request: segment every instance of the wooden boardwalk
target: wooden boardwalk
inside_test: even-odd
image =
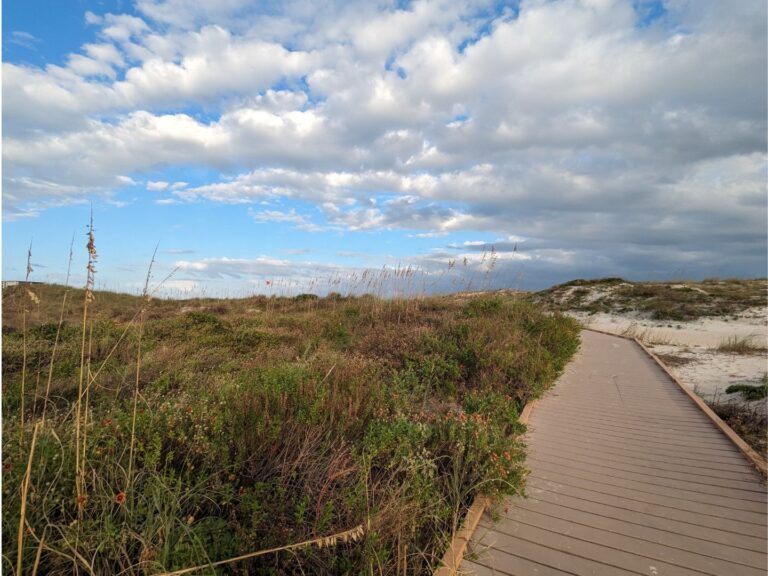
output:
[[[460,574],[492,575],[680,575],[764,576],[768,573],[766,491],[762,478],[732,443],[636,343],[626,339],[584,331],[581,350],[556,385],[533,409],[527,439],[529,447],[527,497],[510,498],[497,512],[500,521],[494,523],[487,513],[481,519],[460,569]]]

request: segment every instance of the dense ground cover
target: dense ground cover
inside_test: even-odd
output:
[[[578,346],[578,324],[513,295],[382,300],[371,297],[248,298],[240,300],[154,300],[97,292],[83,315],[84,292],[56,286],[18,287],[3,291],[3,570],[13,574],[18,564],[18,535],[23,535],[21,565],[24,573],[144,574],[173,570],[354,529],[355,537],[264,556],[200,572],[251,574],[338,573],[423,574],[435,567],[456,524],[478,491],[500,496],[524,488],[524,455],[518,414],[524,403],[550,386]]]

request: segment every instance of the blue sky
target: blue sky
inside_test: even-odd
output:
[[[616,275],[637,279],[725,276],[753,277],[766,275],[766,8],[764,2],[587,0],[360,2],[250,2],[246,0],[120,0],[57,2],[30,0],[3,3],[3,279],[23,278],[27,248],[32,243],[34,280],[63,281],[71,237],[75,237],[74,283],[83,282],[86,225],[93,210],[99,255],[97,285],[110,289],[138,291],[155,246],[159,244],[156,279],[177,270],[164,287],[167,294],[232,296],[272,290],[321,291],[319,279],[357,278],[363,271],[412,267],[431,289],[455,289],[448,262],[459,261],[465,278],[486,278],[486,286],[534,289],[576,277]]]

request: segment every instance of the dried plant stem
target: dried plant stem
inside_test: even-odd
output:
[[[135,440],[135,436],[137,413],[137,409],[139,393],[139,387],[141,363],[141,345],[143,330],[143,311],[142,313],[138,328],[137,354],[136,365],[136,374],[133,400],[131,426],[131,435],[129,453],[129,459],[126,483],[126,493],[130,486],[132,481]]]
[[[24,436],[25,412],[25,386],[27,362],[27,340],[26,317],[26,306],[23,311],[22,321],[23,325],[22,332],[22,371],[20,397],[20,445],[23,450]]]
[[[140,379],[141,361],[141,347],[145,312],[150,300],[149,291],[149,284],[151,277],[152,268],[155,260],[158,247],[156,247],[149,265],[142,296],[143,301],[141,310],[139,314],[137,346],[136,365],[136,373],[133,399],[132,414],[131,435],[129,453],[129,459],[126,483],[126,493],[130,486],[132,479],[135,442],[135,436]]]
[[[31,475],[31,470],[36,444],[37,435],[41,424],[39,422],[35,424],[33,432],[26,471],[22,487],[20,517],[18,535],[17,561],[16,574],[21,575],[23,566],[23,553],[24,531],[27,499]]]
[[[81,468],[84,486],[84,481],[86,465],[87,451],[87,442],[88,422],[90,390],[90,387],[86,387],[85,394],[85,402],[83,410],[83,426],[82,431],[83,435]],[[91,373],[91,359],[93,336],[93,321],[91,320],[89,325],[88,348],[86,363],[87,380],[90,381]]]
[[[259,551],[220,561],[160,574],[159,576],[177,576],[232,563],[272,553],[283,551],[316,546],[322,548],[336,545],[339,542],[354,542],[359,540],[364,534],[364,529],[362,524],[351,529],[331,535],[288,545]]]
[[[22,353],[22,371],[20,395],[20,445],[23,450],[24,434],[25,412],[25,389],[27,361],[27,325],[26,321],[27,315],[27,308],[25,303],[22,312],[22,344],[23,348]],[[25,283],[27,294],[31,297],[32,293],[29,289],[29,277],[33,270],[31,264],[32,251],[31,253],[32,242],[31,241],[28,250]]]
[[[38,571],[44,544],[44,535],[40,540],[38,546],[33,566],[32,573],[31,571],[32,576],[36,576]]]
[[[90,386],[90,356],[86,349],[86,329],[88,325],[88,317],[89,305],[93,299],[93,292],[95,269],[95,264],[97,257],[93,224],[92,212],[88,230],[88,242],[87,246],[88,254],[87,276],[83,309],[81,349],[81,358],[76,409],[75,425],[76,459],[75,463],[76,469],[76,493],[78,512],[78,518],[82,518],[82,512],[85,499],[85,471],[83,463],[84,456],[81,451],[83,382],[86,374],[89,374],[88,386]]]
[[[63,321],[66,305],[71,267],[73,256],[74,234],[70,245],[69,260],[65,285],[65,289],[62,301],[57,329],[50,360],[42,414],[42,421],[45,421],[51,386],[55,358],[60,338],[61,329]]]
[[[76,494],[78,509],[78,515],[81,515],[83,500],[83,485],[81,471],[81,431],[83,384],[86,368],[86,333],[88,313],[88,297],[86,293],[86,298],[83,308],[81,350],[81,356],[80,371],[78,389],[78,397],[76,405],[75,422],[75,443],[76,452],[75,456],[76,478]]]

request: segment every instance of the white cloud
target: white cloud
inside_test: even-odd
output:
[[[16,30],[11,33],[8,42],[22,46],[33,50],[37,50],[37,45],[40,41],[38,38],[28,32]]]
[[[249,208],[249,214],[256,223],[277,223],[290,224],[296,229],[308,232],[321,232],[333,230],[341,230],[338,226],[319,225],[312,221],[313,220],[305,215],[297,213],[295,209],[292,209],[287,212],[276,210],[270,210],[254,211]]]
[[[147,189],[153,191],[160,191],[164,190],[169,187],[169,183],[165,181],[151,181],[147,183]]]
[[[326,222],[316,225],[291,212],[255,211],[254,218],[333,230],[406,229],[420,238],[456,231],[487,230],[503,236],[521,235],[544,244],[560,262],[574,261],[566,247],[591,250],[604,241],[606,253],[635,257],[652,241],[669,250],[710,257],[711,238],[737,243],[752,255],[765,248],[765,196],[767,48],[764,2],[666,1],[667,16],[641,27],[636,4],[628,0],[521,2],[518,14],[488,4],[421,0],[402,10],[393,4],[329,2],[322,10],[299,0],[261,6],[239,0],[138,0],[138,15],[85,13],[86,23],[97,28],[97,39],[66,58],[64,67],[3,63],[4,150],[3,157],[6,217],[20,217],[94,194],[110,195],[129,178],[146,180],[161,171],[194,162],[222,176],[201,185],[149,181],[147,189],[165,194],[157,204],[199,201],[248,205],[279,196],[315,205]],[[630,254],[616,245],[636,246]]]

